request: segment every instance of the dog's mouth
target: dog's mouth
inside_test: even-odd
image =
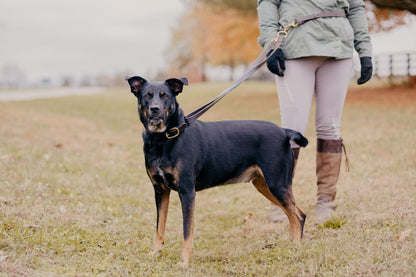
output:
[[[163,121],[163,119],[158,117],[153,117],[152,119],[151,117],[149,121],[150,125],[155,126],[156,126],[160,125]]]
[[[164,125],[164,119],[160,117],[150,117],[148,121],[148,127],[149,131],[154,132],[162,132],[166,129]]]

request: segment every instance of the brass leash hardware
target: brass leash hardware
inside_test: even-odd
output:
[[[285,38],[287,37],[288,33],[288,32],[291,28],[299,26],[297,20],[294,20],[293,22],[285,26],[277,33],[277,37],[273,40],[275,43],[279,40],[280,37]]]
[[[270,43],[269,48],[273,49],[263,58],[263,61],[265,61],[270,58],[273,53],[275,53],[282,43],[284,38],[285,39],[288,35],[288,32],[291,28],[296,27],[298,26],[298,22],[299,21],[295,20],[293,22],[285,26],[284,25],[280,31],[278,31],[276,38],[272,40],[271,45]]]
[[[179,128],[175,127],[171,128],[167,133],[166,131],[166,138],[171,139],[175,138],[179,136],[180,132]]]

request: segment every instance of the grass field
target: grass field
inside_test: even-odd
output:
[[[189,268],[183,270],[177,266],[182,244],[182,220],[177,193],[172,193],[164,248],[158,257],[147,257],[153,242],[156,216],[153,189],[145,173],[141,134],[142,129],[136,110],[136,101],[126,86],[97,95],[67,97],[56,99],[0,103],[0,276],[416,276],[416,89],[351,89],[344,111],[342,132],[351,164],[351,171],[347,174],[342,168],[337,195],[337,216],[325,225],[318,225],[314,220],[315,182],[315,138],[312,119],[307,135],[311,144],[301,152],[293,188],[298,204],[308,214],[303,241],[297,245],[288,240],[288,224],[269,223],[269,203],[250,183],[219,187],[200,192],[196,199],[194,252]],[[258,119],[280,123],[277,98],[273,83],[246,82],[203,116],[202,120],[241,119]],[[197,84],[186,88],[179,98],[182,108],[188,113],[217,95],[228,84]]]

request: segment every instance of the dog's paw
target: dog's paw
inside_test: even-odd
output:
[[[177,264],[178,267],[183,268],[187,268],[189,264],[189,261],[185,262],[182,258]]]
[[[160,255],[161,251],[161,249],[153,249],[146,255],[149,256],[156,256]]]

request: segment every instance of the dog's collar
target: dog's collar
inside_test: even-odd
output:
[[[180,134],[188,125],[187,123],[184,123],[178,127],[174,127],[166,131],[165,134],[167,139],[172,139],[178,137]]]

